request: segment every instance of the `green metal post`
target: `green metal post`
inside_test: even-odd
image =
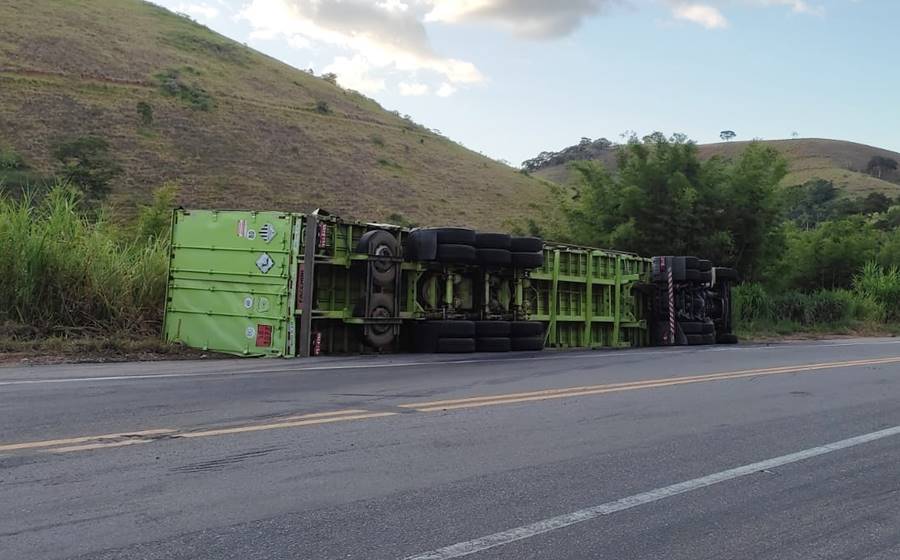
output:
[[[585,312],[585,322],[584,331],[582,339],[582,345],[587,348],[592,347],[592,329],[593,307],[592,293],[593,281],[593,252],[589,251],[587,255],[587,264],[586,277],[587,275],[585,290],[586,299]]]
[[[617,348],[620,344],[621,303],[622,279],[621,262],[622,256],[617,254],[615,264],[615,282],[614,305],[614,312],[613,335],[612,346]]]
[[[560,250],[554,250],[554,260],[552,274],[552,280],[549,310],[550,320],[548,332],[549,341],[555,345],[558,341],[557,336],[558,295],[559,274],[560,262]]]

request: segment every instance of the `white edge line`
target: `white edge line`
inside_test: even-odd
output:
[[[614,513],[752,474],[893,436],[900,435],[900,425],[882,430],[731,469],[631,496],[515,528],[408,557],[403,560],[448,560],[461,557],[529,538]]]
[[[249,370],[229,372],[175,373],[61,378],[0,381],[0,386],[26,385],[137,380],[203,377],[228,377],[259,374],[295,374],[318,371],[391,368],[437,365],[466,365],[482,363],[502,363],[518,361],[541,361],[561,359],[581,359],[605,354],[585,350],[570,354],[559,353],[554,355],[479,359],[405,362],[376,364],[361,364],[329,365],[282,369]],[[900,344],[900,340],[895,341],[847,342],[819,344],[733,347],[728,348],[716,347],[709,348],[697,347],[690,349],[677,350],[665,349],[610,352],[606,356],[661,354],[670,355],[687,353],[762,350],[793,349],[805,347],[836,347],[866,345]]]

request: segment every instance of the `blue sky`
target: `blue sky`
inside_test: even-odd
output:
[[[619,139],[622,132],[683,132],[699,142],[717,141],[721,129],[735,130],[739,139],[817,137],[849,140],[900,151],[900,74],[893,63],[900,48],[900,2],[888,0],[154,0],[159,4],[186,14],[217,31],[297,67],[336,73],[342,86],[358,90],[473,149],[517,164],[543,150],[555,150],[576,143],[581,137]]]

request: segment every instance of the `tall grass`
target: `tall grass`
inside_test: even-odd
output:
[[[885,301],[861,290],[823,290],[807,293],[796,291],[773,293],[760,284],[748,283],[733,288],[733,310],[737,329],[744,331],[771,330],[784,333],[804,329],[837,329],[846,328],[859,324],[881,324],[888,318]]]
[[[32,336],[67,335],[138,335],[158,332],[161,323],[166,281],[167,240],[162,237],[147,237],[117,225],[103,216],[90,218],[81,210],[79,193],[63,185],[57,185],[39,199],[31,194],[15,199],[0,192],[0,299],[0,323],[27,326]]]
[[[885,320],[893,322],[900,321],[900,270],[896,267],[886,268],[874,263],[868,263],[863,268],[853,279],[854,290],[879,303],[884,306]]]

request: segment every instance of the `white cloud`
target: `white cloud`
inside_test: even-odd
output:
[[[440,97],[449,97],[453,95],[458,90],[454,86],[450,84],[445,82],[440,86],[436,92],[436,95]]]
[[[371,70],[377,70],[383,73],[394,71],[406,72],[427,71],[435,73],[454,84],[467,84],[482,81],[484,77],[472,63],[438,55],[431,47],[422,19],[423,12],[420,0],[414,5],[398,0],[383,0],[375,2],[368,0],[251,0],[238,16],[249,23],[253,30],[250,39],[271,39],[282,36],[295,44],[322,43],[348,52],[354,61],[353,68],[359,71],[364,63]],[[346,66],[348,58],[344,58],[337,66]]]
[[[824,7],[820,5],[815,5],[811,4],[806,0],[755,0],[756,3],[764,6],[781,5],[790,7],[793,12],[817,15],[824,15]]]
[[[400,82],[398,85],[398,90],[401,95],[406,96],[419,96],[426,95],[430,90],[429,86],[426,84],[414,82],[413,83],[405,82]]]
[[[554,1],[540,0],[426,0],[434,6],[426,17],[426,21],[450,23],[471,22],[483,22],[494,23],[510,30],[516,35],[524,37],[541,39],[565,36],[572,32],[586,19],[597,14],[608,5],[620,3],[620,0],[558,0]]]
[[[339,56],[323,70],[327,73],[335,73],[341,86],[369,94],[373,94],[385,89],[385,80],[370,73],[371,67],[367,60],[358,54],[351,58]]]
[[[680,3],[672,7],[672,14],[677,19],[687,21],[698,24],[708,29],[720,29],[728,27],[728,21],[718,8],[707,4]]]

